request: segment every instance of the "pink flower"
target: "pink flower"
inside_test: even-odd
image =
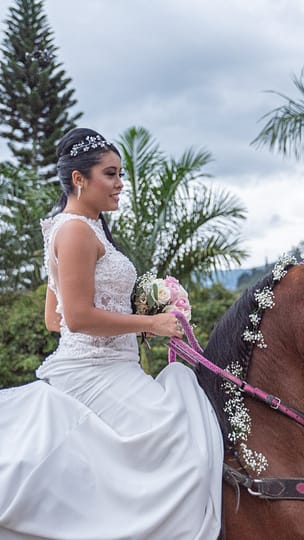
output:
[[[188,299],[184,297],[180,297],[175,303],[176,308],[181,311],[186,312],[191,310],[190,305]]]
[[[175,302],[178,298],[180,294],[180,289],[181,287],[179,281],[175,278],[171,276],[167,276],[164,281],[165,285],[170,291],[170,303],[175,303]]]
[[[191,308],[188,299],[185,297],[181,297],[177,299],[177,301],[173,304],[171,304],[165,308],[165,312],[170,312],[174,310],[182,312],[188,321],[190,321],[191,317]]]
[[[184,298],[188,299],[188,294],[186,290],[180,285],[179,288],[179,298]]]

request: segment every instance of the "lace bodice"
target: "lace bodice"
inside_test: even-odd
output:
[[[132,313],[131,304],[131,295],[136,278],[136,272],[132,263],[107,240],[100,220],[96,221],[76,214],[60,213],[54,217],[42,220],[41,224],[44,240],[44,262],[49,281],[49,286],[55,294],[57,299],[57,306],[56,310],[61,316],[61,334],[58,348],[40,367],[37,372],[38,377],[44,378],[45,370],[49,371],[50,361],[61,358],[87,359],[93,364],[115,360],[138,360],[138,347],[135,333],[110,337],[97,337],[70,331],[65,320],[60,292],[56,278],[52,269],[58,263],[54,251],[54,241],[56,234],[60,233],[60,228],[66,221],[76,219],[85,222],[95,232],[97,239],[105,246],[105,254],[97,261],[95,273],[95,286],[94,303],[97,308],[123,313]]]

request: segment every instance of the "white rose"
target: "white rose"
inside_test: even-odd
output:
[[[157,287],[157,298],[155,298],[154,292],[152,286],[151,295],[152,297],[155,302],[159,305],[163,305],[167,304],[170,300],[170,296],[171,297],[169,288],[164,285],[164,280],[159,278],[153,282]]]

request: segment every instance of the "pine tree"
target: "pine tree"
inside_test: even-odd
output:
[[[61,63],[57,61],[56,54],[57,48],[54,44],[52,31],[43,12],[43,0],[15,0],[15,5],[9,8],[9,15],[6,20],[7,26],[1,51],[2,57],[0,64],[0,122],[5,128],[0,133],[8,142],[9,147],[20,166],[30,167],[49,177],[54,174],[54,164],[56,160],[55,151],[56,144],[64,132],[75,127],[75,121],[79,119],[82,113],[70,115],[69,110],[78,102],[73,98],[74,90],[70,88],[71,78],[67,77]]]
[[[0,212],[1,216],[0,223],[0,297],[2,292],[13,291],[24,289],[35,289],[44,281],[45,275],[43,268],[43,241],[39,221],[46,216],[58,197],[57,189],[53,181],[43,181],[45,185],[37,189],[42,180],[33,169],[20,168],[8,163],[0,164]]]

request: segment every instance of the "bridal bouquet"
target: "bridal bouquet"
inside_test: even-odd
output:
[[[136,284],[133,299],[136,309],[137,314],[153,315],[153,314],[169,312],[175,310],[182,312],[189,322],[191,318],[191,307],[189,301],[188,294],[176,278],[168,276],[164,279],[158,278],[155,274],[148,272],[138,278]]]

